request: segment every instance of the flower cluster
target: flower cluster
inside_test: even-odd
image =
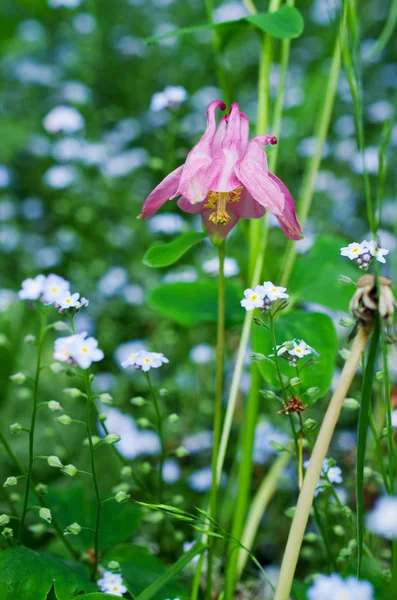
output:
[[[150,352],[140,350],[129,355],[127,359],[122,362],[122,367],[127,368],[133,365],[137,370],[141,370],[146,372],[153,368],[157,368],[161,367],[163,363],[169,363],[169,361],[162,353]]]
[[[81,332],[83,333],[74,334],[70,336],[56,339],[54,345],[54,359],[63,362],[67,362],[73,364],[77,364],[80,368],[85,369],[89,368],[93,362],[97,362],[103,359],[104,355],[103,351],[98,348],[98,341],[93,337],[87,337],[87,332]]]
[[[332,459],[326,458],[323,463],[319,482],[315,491],[315,497],[317,497],[321,492],[325,490],[329,483],[334,484],[341,484],[343,481],[342,471],[340,467],[338,467]],[[308,460],[303,463],[304,468],[307,469],[309,465],[310,461]]]
[[[360,581],[353,577],[349,577],[345,580],[338,574],[334,573],[329,576],[323,575],[319,575],[315,578],[313,586],[308,591],[308,600],[334,600],[337,598],[343,598],[343,600],[374,600],[374,591],[372,585],[366,581]]]
[[[127,589],[123,582],[121,574],[110,572],[112,571],[104,571],[101,578],[97,582],[98,587],[102,592],[110,594],[114,596],[121,597],[127,592]]]
[[[33,278],[29,278],[23,281],[21,290],[18,293],[20,299],[25,300],[39,300],[46,305],[54,304],[61,312],[73,307],[76,311],[83,307],[88,306],[89,302],[86,298],[82,297],[77,293],[71,294],[69,282],[56,274],[51,274],[47,276],[40,274]]]
[[[288,299],[289,295],[286,292],[286,288],[274,285],[271,281],[266,281],[262,285],[258,285],[253,289],[249,288],[244,291],[245,298],[239,303],[248,311],[251,311],[257,308],[268,311],[272,308],[272,303],[277,300],[282,299]]]
[[[368,529],[374,533],[389,540],[397,540],[397,497],[385,496],[379,499],[378,499],[372,512],[368,515],[367,522]]]
[[[285,359],[289,362],[291,366],[296,366],[299,359],[311,354],[319,358],[319,354],[310,346],[306,342],[302,340],[295,340],[284,342],[281,346],[277,346],[277,355]]]
[[[351,243],[346,247],[341,248],[341,256],[348,257],[350,260],[354,260],[361,270],[366,270],[376,261],[383,263],[386,263],[384,256],[388,254],[388,250],[379,247],[375,241],[369,241],[365,240],[360,243],[355,242]]]

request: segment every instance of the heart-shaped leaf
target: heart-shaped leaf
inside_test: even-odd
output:
[[[183,256],[187,251],[207,237],[207,234],[203,232],[189,232],[178,237],[169,243],[157,244],[148,249],[143,258],[143,263],[147,266],[156,268],[169,266],[173,264]]]

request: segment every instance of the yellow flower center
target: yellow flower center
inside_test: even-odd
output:
[[[302,351],[300,348],[296,348],[296,352],[299,354],[303,352]]]
[[[66,300],[65,298],[65,303],[68,304],[72,303],[71,302],[71,298],[67,298]]]
[[[88,352],[88,348],[87,347],[83,347],[81,351],[84,353],[87,353]]]
[[[146,357],[144,360],[144,362],[149,363],[151,362],[149,358]]]
[[[56,293],[57,291],[57,287],[52,287],[51,290],[51,292]]]
[[[222,192],[208,191],[208,202],[204,207],[214,209],[214,212],[209,217],[210,221],[217,225],[225,225],[229,222],[231,218],[226,209],[228,203],[235,202],[239,202],[243,187],[241,186],[230,192]]]
[[[251,301],[253,301],[253,302],[257,300],[258,296],[255,294],[254,293],[251,297]]]
[[[358,253],[359,251],[359,249],[357,248],[353,248],[352,252],[354,253]]]

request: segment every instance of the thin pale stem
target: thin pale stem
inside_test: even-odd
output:
[[[225,283],[224,270],[225,248],[224,240],[218,247],[219,263],[218,304],[217,350],[217,364],[216,387],[214,422],[214,433],[212,463],[212,483],[210,497],[210,514],[212,518],[216,519],[217,513],[218,487],[219,482],[217,474],[218,456],[220,443],[222,422],[222,402],[223,380],[224,356],[225,320]],[[213,564],[214,552],[214,538],[210,536],[209,541],[206,592],[206,599],[209,600],[211,596]],[[212,526],[210,523],[209,527],[211,530]]]
[[[33,405],[29,436],[29,447],[28,466],[26,476],[25,492],[23,505],[19,529],[19,543],[22,543],[22,539],[24,528],[25,520],[28,508],[29,497],[32,478],[32,471],[34,459],[34,448],[35,430],[39,392],[39,385],[41,369],[41,361],[43,345],[46,329],[46,312],[44,308],[40,307],[40,329],[37,350],[36,369],[33,392]]]
[[[91,388],[90,374],[87,369],[84,373],[85,378],[87,399],[86,406],[86,422],[87,434],[89,445],[91,468],[91,473],[93,481],[97,505],[96,508],[96,515],[94,535],[94,562],[92,570],[91,579],[94,581],[97,573],[99,558],[99,533],[101,509],[101,501],[94,456],[94,446],[92,438],[91,423],[91,405],[93,404],[93,400]]]
[[[350,355],[346,362],[336,389],[332,397],[315,444],[299,497],[294,517],[291,526],[283,558],[274,600],[288,600],[289,598],[295,571],[316,488],[322,471],[323,463],[326,457],[330,442],[346,396],[360,363],[361,356],[365,349],[370,331],[360,327],[351,349]]]
[[[160,439],[161,451],[159,468],[158,477],[158,495],[159,503],[161,503],[163,499],[163,491],[164,487],[163,474],[163,470],[166,453],[165,449],[165,445],[163,431],[163,419],[160,411],[157,394],[152,384],[150,377],[149,372],[145,372],[146,379],[152,396],[154,409],[156,416],[156,428]]]

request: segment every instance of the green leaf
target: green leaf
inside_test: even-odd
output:
[[[95,593],[85,594],[84,595],[78,596],[78,600],[114,600],[115,596],[99,592]]]
[[[126,545],[110,550],[105,556],[106,560],[115,560],[119,562],[122,571],[123,581],[130,593],[134,598],[143,592],[154,582],[159,578],[164,576],[167,571],[167,569],[156,557],[152,555],[143,547],[132,545]],[[155,600],[164,600],[164,598],[171,598],[187,596],[187,592],[179,583],[175,581],[175,574],[172,574],[173,581],[167,580],[162,588],[160,593],[155,592],[151,597]]]
[[[38,553],[21,545],[10,549],[5,550],[0,553],[0,570],[1,574],[0,585],[0,600],[45,600],[53,587],[57,600],[69,600],[81,592],[88,592],[97,590],[96,585],[89,581],[86,568],[82,565],[73,564],[44,553]]]
[[[347,245],[346,239],[325,235],[318,238],[309,252],[302,256],[298,256],[288,287],[288,292],[299,301],[316,303],[334,310],[347,312],[350,300],[355,290],[351,285],[343,284],[338,281],[339,274],[347,275],[355,282],[362,273],[356,265],[345,257],[340,257],[340,248]]]
[[[282,39],[299,37],[302,33],[304,28],[304,22],[300,13],[295,7],[283,6],[277,11],[270,13],[265,12],[247,16],[244,20],[263,32],[267,33],[273,37]]]
[[[143,258],[143,263],[147,266],[156,268],[169,266],[173,264],[183,256],[187,251],[207,237],[207,233],[201,232],[190,232],[180,236],[168,243],[161,244],[157,244],[148,249]]]
[[[358,424],[357,453],[356,478],[357,527],[358,552],[357,565],[357,577],[361,576],[360,575],[363,552],[364,520],[364,471],[369,413],[371,409],[371,400],[373,384],[375,372],[375,364],[379,343],[381,327],[380,318],[377,318],[371,340],[363,378],[361,400]]]
[[[298,310],[283,314],[275,323],[276,340],[278,345],[295,338],[303,339],[320,354],[316,364],[301,370],[300,377],[304,390],[315,387],[319,388],[319,393],[311,398],[304,397],[304,404],[311,404],[326,393],[330,387],[338,348],[337,335],[332,321],[328,316],[318,313],[307,313]],[[254,327],[252,343],[254,352],[262,353],[266,356],[273,353],[273,349],[270,332],[262,327]],[[264,379],[275,389],[280,389],[279,381],[274,366],[266,361],[257,363],[259,369]],[[282,373],[291,378],[296,375],[295,369],[289,365],[286,360],[280,359],[279,363]]]
[[[179,282],[181,283],[162,284],[149,292],[148,301],[149,306],[159,314],[183,326],[193,326],[203,322],[217,322],[217,305],[218,287],[216,282]],[[226,282],[226,319],[229,323],[241,322],[244,318],[244,311],[241,307],[240,301],[243,296],[242,292],[233,282]]]
[[[250,27],[266,33],[276,38],[296,38],[303,32],[304,22],[300,12],[294,7],[284,6],[277,11],[270,13],[265,12],[254,15],[250,15],[242,19],[218,23],[209,23],[192,26],[175,30],[159,36],[155,36],[145,39],[146,43],[150,44],[163,39],[173,37],[187,35],[198,32],[214,29],[220,30],[221,34],[224,30],[234,31]]]
[[[136,600],[150,600],[154,597],[156,593],[163,589],[166,584],[181,570],[187,565],[188,565],[195,556],[201,553],[207,546],[201,542],[197,542],[189,551],[182,555],[177,562],[147,588],[142,593],[137,596]]]

